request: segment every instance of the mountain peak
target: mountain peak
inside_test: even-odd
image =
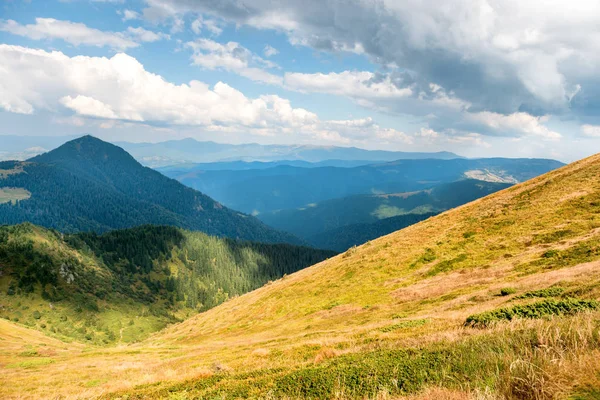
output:
[[[70,141],[51,151],[30,159],[31,162],[44,163],[60,164],[66,167],[76,167],[76,164],[100,164],[116,163],[122,167],[137,168],[142,167],[131,155],[121,148],[117,146],[90,135],[86,135]]]

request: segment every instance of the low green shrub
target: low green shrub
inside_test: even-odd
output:
[[[564,293],[564,289],[559,287],[552,287],[554,288],[549,288],[532,291],[525,293],[515,297],[515,299],[540,298],[557,297]]]
[[[500,290],[500,295],[503,296],[508,296],[516,293],[517,292],[516,289],[512,288],[504,288]]]
[[[511,307],[494,310],[469,316],[466,320],[464,325],[472,327],[486,327],[495,322],[502,321],[510,321],[517,318],[528,318],[535,319],[555,315],[571,315],[588,310],[595,310],[600,308],[600,302],[593,300],[567,299],[562,301],[548,300],[525,305],[518,305]]]

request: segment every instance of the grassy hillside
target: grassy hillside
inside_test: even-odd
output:
[[[102,232],[112,229],[120,229],[146,224],[170,225],[204,232],[211,235],[273,243],[288,243],[301,244],[300,240],[288,234],[278,232],[252,217],[227,208],[205,195],[181,184],[139,164],[133,157],[120,148],[90,136],[86,136],[67,143],[52,151],[33,158],[26,162],[0,162],[0,190],[6,191],[11,187],[11,201],[0,201],[0,223],[9,224],[28,222],[66,232],[91,231]]]
[[[204,170],[200,168],[182,172],[174,171],[164,171],[166,175],[177,180],[186,185],[207,194],[227,206],[240,211],[257,215],[273,211],[303,207],[326,200],[361,194],[379,194],[417,191],[452,182],[471,176],[488,180],[512,183],[521,182],[564,165],[557,161],[541,159],[513,159],[491,158],[489,159],[451,159],[447,160],[433,159],[400,160],[386,163],[348,168],[331,167],[305,168],[284,165],[263,169],[239,170]]]
[[[25,394],[32,397],[48,396],[40,387],[52,387],[51,394],[137,399],[158,398],[392,398],[403,396],[426,399],[510,399],[597,398],[600,386],[600,225],[600,156],[595,156],[444,213],[283,278],[158,333],[143,343],[106,352],[91,348],[84,351],[69,347],[41,367],[26,368],[25,344],[0,358],[3,367],[1,394],[8,398]]]
[[[38,329],[52,336],[100,345],[137,341],[169,324],[213,307],[232,297],[248,292],[270,281],[320,261],[334,253],[287,245],[270,245],[221,239],[175,228],[147,226],[112,232],[100,236],[88,233],[68,236],[29,224],[0,227],[0,263],[2,270],[0,277],[0,317]]]
[[[347,227],[354,224],[369,224],[389,218],[406,215],[414,215],[412,219],[413,223],[422,220],[414,216],[441,212],[485,196],[510,186],[511,184],[480,181],[471,179],[467,179],[436,186],[430,189],[420,191],[401,193],[360,195],[328,200],[300,208],[277,211],[258,215],[261,220],[277,229],[291,233],[319,247],[325,243],[319,238],[334,237],[343,232],[347,235],[351,235],[354,229],[360,230],[360,227]],[[383,228],[381,233],[370,238],[372,239],[405,227],[409,225],[408,223],[386,232]],[[340,243],[329,240],[329,244],[333,243],[336,248],[342,247]],[[361,244],[367,241],[360,241],[357,237],[354,244]],[[377,231],[377,226],[366,228]],[[333,248],[328,245],[324,248]],[[379,224],[382,228],[386,225]],[[407,221],[412,218],[407,217]]]

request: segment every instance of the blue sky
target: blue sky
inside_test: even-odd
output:
[[[449,150],[468,156],[550,157],[570,161],[596,152],[600,143],[600,82],[595,73],[600,62],[597,24],[600,8],[595,2],[574,0],[567,9],[564,2],[535,0],[530,2],[485,0],[436,2],[423,0],[294,1],[290,0],[125,0],[83,1],[0,0],[0,134],[39,135],[70,135],[90,133],[109,140],[156,141],[187,137],[225,142],[296,143],[417,151]]]

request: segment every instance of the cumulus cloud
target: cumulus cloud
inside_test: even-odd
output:
[[[585,136],[592,137],[600,137],[600,126],[594,125],[584,124],[581,128],[582,131]]]
[[[263,53],[267,58],[275,55],[279,54],[279,51],[275,48],[270,45],[266,45],[264,49],[263,48]]]
[[[209,39],[199,39],[193,42],[189,42],[185,45],[193,51],[192,59],[193,64],[209,70],[221,69],[235,73],[255,81],[263,82],[263,83],[280,85],[282,82],[282,78],[267,71],[266,68],[276,68],[277,65],[256,55],[238,43],[234,42],[230,42],[222,44]]]
[[[600,63],[600,3],[586,0],[573,0],[566,5],[562,0],[478,0],[474,1],[452,0],[441,3],[437,1],[393,0],[342,2],[334,0],[281,0],[275,3],[269,0],[194,0],[146,0],[145,18],[162,19],[189,13],[210,14],[239,25],[248,25],[260,29],[274,29],[287,34],[292,43],[326,51],[351,51],[365,54],[382,65],[393,63],[404,70],[411,71],[423,82],[434,82],[472,106],[475,111],[488,111],[505,114],[524,112],[535,115],[554,113],[580,113],[600,109],[600,95],[597,91],[585,93],[587,87],[600,84],[596,71]]]
[[[561,134],[550,129],[542,124],[548,117],[536,117],[526,113],[520,112],[507,115],[485,111],[483,112],[467,114],[467,118],[497,131],[514,132],[518,134],[527,134],[547,139],[557,139],[561,138]]]
[[[156,33],[152,31],[147,30],[141,27],[133,28],[135,27],[128,27],[127,32],[130,36],[138,41],[145,42],[153,42],[158,41],[164,39],[170,39],[169,35],[162,33]]]
[[[78,23],[47,18],[36,18],[35,24],[22,25],[13,20],[0,20],[0,31],[4,31],[16,35],[27,37],[34,40],[53,39],[59,39],[76,46],[85,45],[99,47],[108,47],[119,50],[123,50],[139,46],[139,41],[153,41],[168,37],[162,34],[158,34],[141,28],[130,28],[125,32],[106,32],[91,28],[82,23]]]
[[[117,11],[117,14],[122,16],[122,20],[124,21],[135,20],[140,18],[141,17],[139,13],[135,11],[127,9],[123,9],[125,10],[121,10]]]
[[[332,72],[327,74],[318,73],[314,74],[298,73],[286,73],[284,80],[286,87],[298,91],[323,93],[339,95],[355,98],[400,98],[410,96],[414,93],[410,87],[399,88],[394,84],[389,76],[378,77],[375,73],[365,71],[346,71],[339,73]]]
[[[192,31],[197,35],[201,34],[203,30],[207,31],[214,36],[218,36],[222,33],[222,29],[215,20],[211,19],[204,18],[201,16],[199,16],[192,22],[191,27]]]
[[[220,82],[211,87],[205,83],[193,80],[187,84],[176,85],[148,71],[133,57],[120,53],[110,58],[78,56],[70,57],[58,51],[48,52],[43,50],[0,44],[0,92],[4,93],[0,101],[0,107],[9,112],[30,114],[38,110],[48,110],[68,118],[66,111],[73,113],[74,121],[81,122],[82,117],[103,120],[102,126],[111,127],[117,121],[188,126],[200,126],[209,131],[220,132],[245,132],[257,135],[302,135],[324,141],[332,141],[338,143],[352,143],[363,140],[396,143],[409,143],[411,138],[397,130],[381,127],[370,118],[345,121],[323,121],[313,112],[300,108],[294,108],[288,100],[275,95],[266,95],[250,98],[227,84]]]

